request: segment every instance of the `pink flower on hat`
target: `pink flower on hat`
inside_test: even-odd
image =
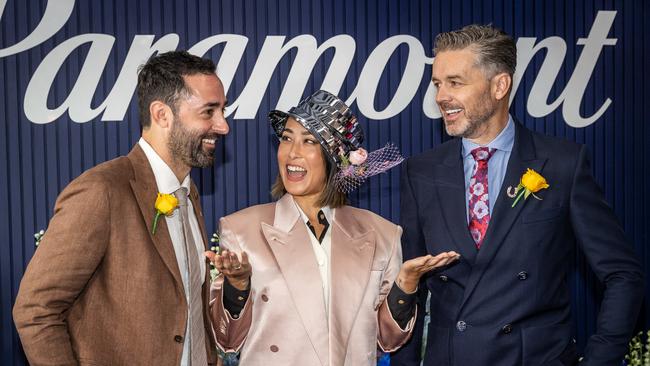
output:
[[[366,160],[368,156],[368,154],[366,150],[362,148],[358,149],[350,152],[349,156],[349,160],[351,164],[358,165],[363,164]]]

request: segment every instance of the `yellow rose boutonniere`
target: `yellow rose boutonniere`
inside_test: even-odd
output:
[[[515,198],[515,199],[511,207],[515,206],[521,198],[523,196],[525,200],[531,195],[537,199],[542,200],[534,194],[541,190],[549,188],[545,178],[534,170],[528,168],[526,172],[521,177],[519,185],[515,188],[514,193],[508,193],[510,197]]]
[[[156,214],[155,215],[152,230],[152,234],[155,234],[156,229],[158,220],[161,215],[170,216],[177,207],[178,205],[178,199],[174,195],[170,194],[158,193],[155,203]]]

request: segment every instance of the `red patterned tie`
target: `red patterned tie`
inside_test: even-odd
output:
[[[470,180],[468,193],[469,223],[469,231],[476,244],[477,249],[479,250],[488,227],[490,217],[489,206],[488,183],[488,161],[496,149],[489,149],[486,147],[480,147],[472,150],[471,153],[476,162],[473,174]]]

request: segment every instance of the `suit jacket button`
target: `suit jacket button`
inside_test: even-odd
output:
[[[466,322],[462,321],[458,321],[456,325],[456,327],[458,331],[463,332],[466,330],[467,326]]]
[[[506,324],[506,325],[502,327],[502,332],[505,334],[510,334],[512,331],[512,325],[510,324]]]
[[[180,335],[176,335],[174,338],[175,341],[179,343],[182,343],[183,341],[183,337]]]
[[[262,294],[261,297],[262,301],[267,302],[269,301],[267,300],[269,300],[267,295],[266,294]]]
[[[279,348],[275,345],[271,345],[270,348],[271,351],[274,352],[278,352],[279,350]]]
[[[526,271],[522,271],[520,272],[519,272],[517,276],[518,276],[519,280],[526,280],[528,277],[528,273]]]
[[[448,281],[448,277],[445,275],[440,275],[439,278],[441,281],[446,282]]]

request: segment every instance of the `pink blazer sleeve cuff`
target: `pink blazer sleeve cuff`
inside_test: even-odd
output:
[[[252,315],[252,297],[250,295],[237,319],[233,318],[229,312],[224,308],[223,301],[223,282],[224,278],[220,275],[212,282],[210,293],[210,309],[213,331],[218,347],[224,352],[238,352],[241,348],[246,338],[251,325]]]
[[[378,346],[385,352],[391,352],[395,351],[408,341],[412,333],[415,322],[415,314],[417,314],[417,304],[416,306],[416,310],[404,329],[401,328],[394,319],[391,312],[386,298],[378,309]]]

